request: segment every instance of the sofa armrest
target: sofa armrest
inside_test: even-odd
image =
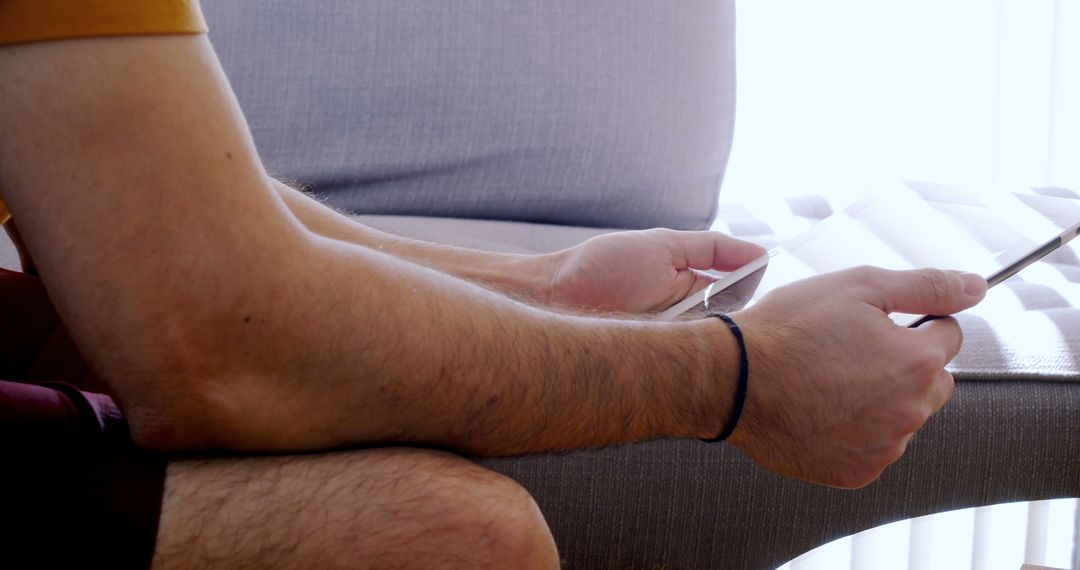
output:
[[[874,483],[864,489],[849,491],[817,486],[777,476],[755,465],[731,446],[685,441],[660,441],[618,448],[556,455],[481,461],[484,465],[515,478],[531,491],[549,521],[567,568],[773,568],[826,542],[889,522],[949,510],[1007,502],[1080,496],[1080,395],[1080,382],[1038,382],[960,381],[954,399],[914,438],[907,454]]]

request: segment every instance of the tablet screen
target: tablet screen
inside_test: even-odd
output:
[[[838,212],[739,270],[725,276],[701,293],[685,300],[660,315],[665,318],[714,310],[729,312],[749,306],[771,290],[802,278],[861,265],[870,265],[892,269],[936,268],[961,270],[988,276],[1013,263],[1080,222],[1080,200],[1034,194],[997,193],[977,196],[951,187],[921,183],[910,183],[874,193]],[[920,316],[894,314],[897,323],[910,323]]]

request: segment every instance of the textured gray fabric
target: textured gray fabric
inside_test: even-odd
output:
[[[984,317],[964,314],[957,316],[965,333],[964,347],[948,367],[957,379],[1001,380],[1031,380],[1080,382],[1080,307],[1066,307],[988,315]]]
[[[913,439],[907,454],[878,481],[862,490],[848,491],[820,487],[776,476],[758,467],[728,445],[681,441],[665,441],[573,454],[485,461],[481,462],[520,481],[534,494],[552,529],[568,570],[644,568],[699,569],[770,569],[825,542],[892,521],[954,509],[1016,501],[1080,496],[1080,388],[1080,384],[1047,382],[960,382],[954,400]]]
[[[451,2],[440,0],[230,0],[203,3],[214,43],[252,128],[260,153],[273,172],[302,182],[337,206],[359,213],[503,219],[600,227],[647,227],[704,228],[711,218],[731,143],[734,102],[733,0],[686,0],[674,4],[649,0],[463,0]]]
[[[374,215],[370,216],[356,216],[357,220],[372,227],[391,233],[428,241],[471,248],[508,253],[544,253],[565,249],[591,237],[616,230],[484,220],[467,220],[463,219]]]

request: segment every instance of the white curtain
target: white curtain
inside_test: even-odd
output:
[[[923,180],[951,184],[972,190],[990,187],[1062,186],[1080,191],[1080,0],[748,0],[738,4],[738,98],[735,143],[720,202],[748,202],[766,196],[822,194],[841,204],[873,187],[897,180]]]
[[[1020,570],[1022,564],[1068,569],[1077,567],[1076,552],[1073,538],[1076,531],[1077,502],[1074,498],[1026,503],[1016,503],[976,509],[966,509],[890,524],[830,543],[812,551],[783,566],[780,570],[1005,570]]]
[[[734,147],[720,201],[766,207],[780,197],[819,194],[839,206],[871,189],[900,180],[922,180],[955,185],[969,190],[1058,186],[1080,192],[1080,0],[746,0],[738,4],[738,98]],[[966,510],[891,525],[831,544],[789,565],[792,570],[832,570],[958,568],[1017,570],[1022,561],[1066,568],[1074,566],[1077,502],[1069,500]]]

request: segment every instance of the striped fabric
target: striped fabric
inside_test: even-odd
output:
[[[966,334],[964,348],[950,367],[957,379],[1080,381],[1080,254],[1075,243],[1054,253],[992,290],[981,306],[958,316]],[[811,195],[764,200],[752,205],[722,205],[713,229],[771,247],[779,244],[843,208],[845,204],[833,204],[823,196]],[[1080,194],[1062,188],[1039,188],[1035,193],[1051,196],[1080,199]]]

